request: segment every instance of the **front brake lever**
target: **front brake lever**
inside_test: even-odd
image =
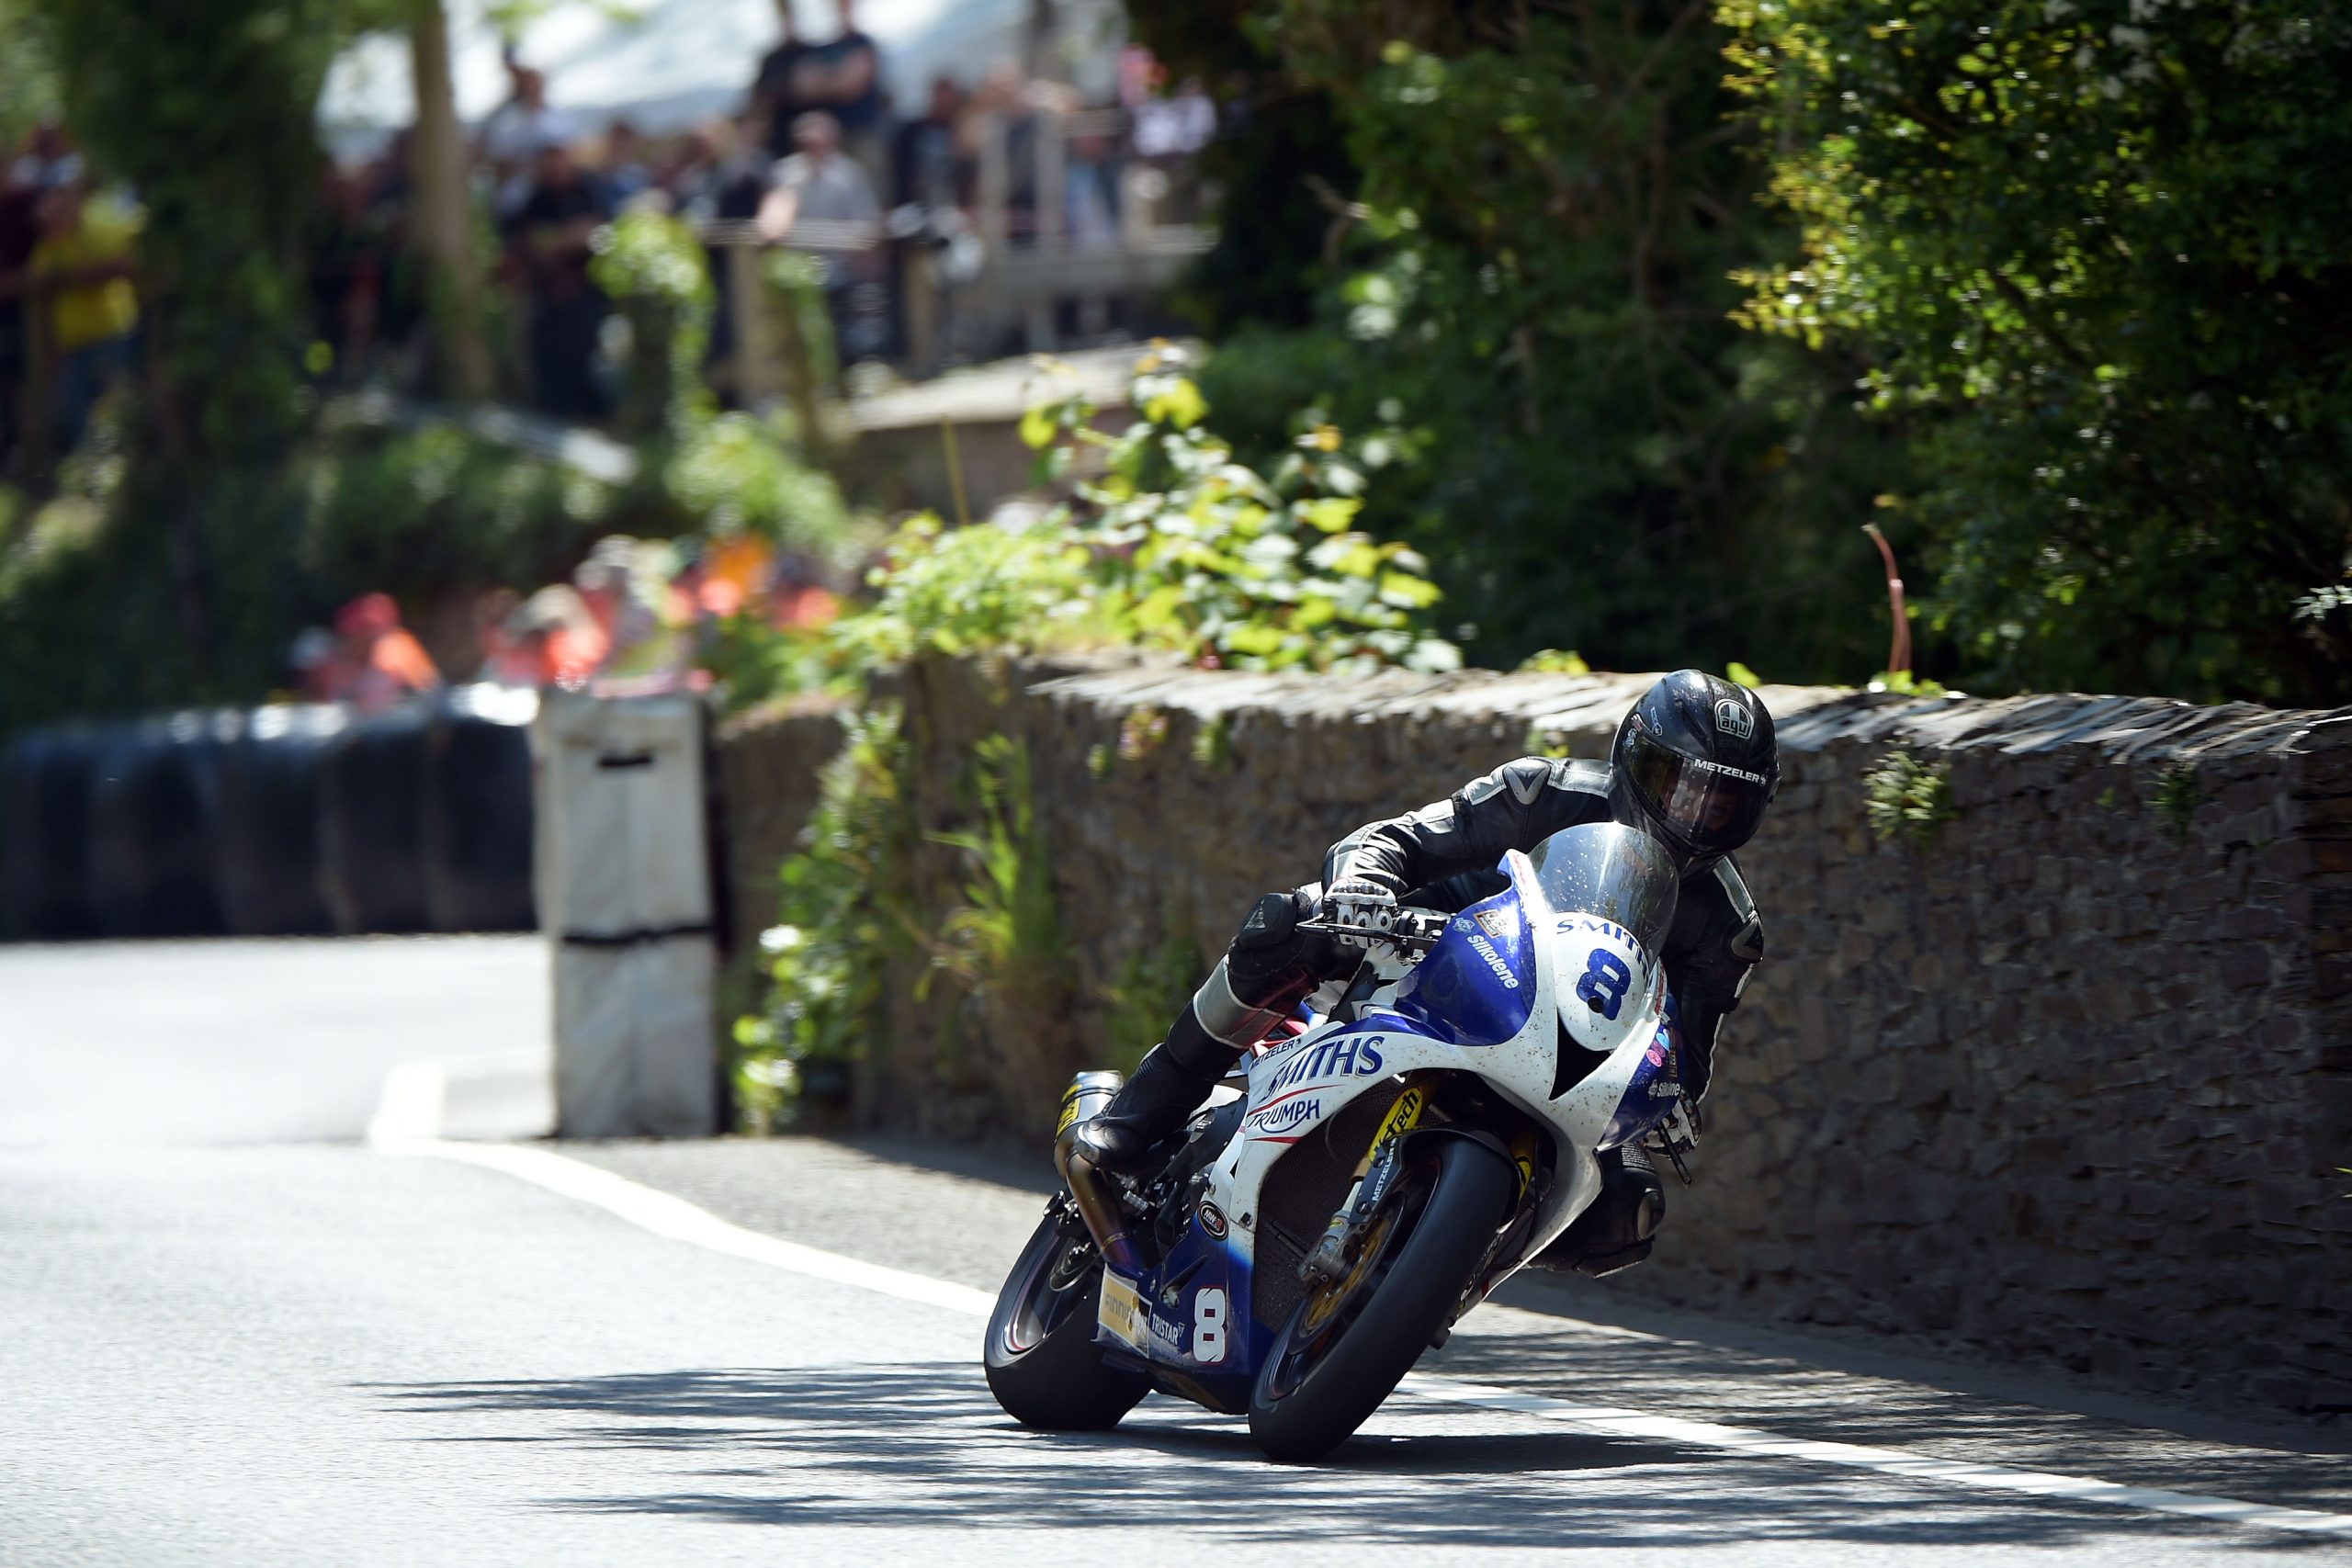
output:
[[[1300,921],[1295,929],[1302,932],[1329,936],[1350,945],[1369,949],[1375,944],[1390,946],[1407,956],[1418,957],[1426,953],[1437,942],[1437,934],[1416,930],[1392,929],[1351,925],[1320,919]]]
[[[1685,1151],[1695,1151],[1698,1136],[1695,1120],[1689,1116],[1682,1102],[1678,1099],[1672,1110],[1653,1130],[1657,1147],[1668,1157],[1683,1187],[1693,1185],[1693,1179],[1683,1157]]]

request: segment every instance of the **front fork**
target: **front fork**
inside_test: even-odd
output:
[[[1347,1276],[1350,1267],[1348,1253],[1367,1219],[1376,1212],[1395,1177],[1404,1135],[1417,1124],[1430,1097],[1426,1074],[1409,1076],[1353,1172],[1349,1195],[1330,1219],[1320,1240],[1299,1265],[1299,1278],[1307,1286],[1334,1284]]]

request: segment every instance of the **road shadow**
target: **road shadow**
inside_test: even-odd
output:
[[[1422,1368],[1475,1382],[1507,1382],[1560,1398],[1696,1416],[1731,1426],[1766,1429],[1777,1436],[1910,1450],[2024,1470],[2039,1470],[2331,1513],[2352,1513],[2352,1467],[2339,1452],[2233,1444],[1905,1379],[1862,1376],[1795,1359],[1684,1339],[1627,1337],[1566,1325],[1557,1330],[1495,1336],[1458,1334]]]
[[[1008,1421],[967,1363],[913,1363],[798,1369],[700,1370],[555,1381],[496,1381],[373,1386],[391,1410],[425,1418],[419,1441],[542,1444],[642,1458],[648,1487],[543,1500],[556,1511],[699,1517],[762,1526],[1173,1530],[1238,1546],[1351,1540],[1367,1546],[1689,1547],[1801,1540],[1857,1544],[2042,1548],[2090,1541],[2198,1541],[2212,1551],[2299,1543],[2162,1516],[2045,1505],[1997,1495],[1919,1488],[1849,1472],[1666,1443],[1591,1435],[1426,1400],[1396,1400],[1325,1464],[1273,1467],[1261,1458],[1240,1422],[1154,1398],[1111,1435],[1033,1434]]]

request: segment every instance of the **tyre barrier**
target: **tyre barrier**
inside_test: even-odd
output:
[[[237,742],[223,751],[215,845],[221,903],[229,929],[239,935],[321,935],[336,929],[321,882],[320,806],[322,761],[350,722],[345,709],[330,705],[281,705],[254,711]]]
[[[14,939],[77,939],[98,935],[97,916],[89,897],[89,784],[96,734],[85,726],[32,732],[18,739],[0,759],[0,934]]]
[[[426,782],[423,795],[424,896],[432,928],[440,931],[535,929],[532,725],[538,705],[536,693],[484,684],[456,690],[435,710],[426,738]]]
[[[341,934],[414,932],[431,929],[424,892],[423,813],[427,714],[419,704],[356,718],[322,757],[320,813],[321,890]]]
[[[225,933],[212,863],[211,827],[217,812],[219,754],[242,728],[242,716],[233,713],[186,713],[106,728],[95,751],[90,780],[88,859],[90,893],[101,934],[116,937],[199,936]]]
[[[262,936],[534,928],[531,727],[537,694],[484,686],[459,688],[432,701],[362,716],[335,705],[293,705],[28,731],[0,753],[0,938],[30,940],[225,934]]]

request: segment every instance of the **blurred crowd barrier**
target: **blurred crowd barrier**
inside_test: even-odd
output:
[[[339,705],[287,705],[51,728],[22,734],[0,758],[0,935],[12,940],[534,930],[533,772],[530,730],[539,702],[537,693],[484,684],[450,688],[428,699],[367,715]]]

